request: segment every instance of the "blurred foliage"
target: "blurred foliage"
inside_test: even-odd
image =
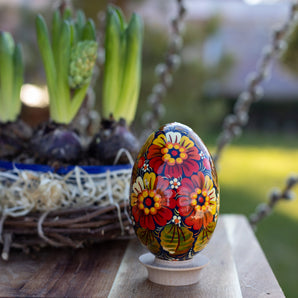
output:
[[[250,113],[250,120],[246,129],[252,131],[261,130],[265,132],[269,132],[273,131],[276,133],[292,134],[292,138],[297,132],[297,128],[298,120],[297,116],[298,106],[298,101],[293,100],[291,101],[268,101],[264,100],[252,105]]]

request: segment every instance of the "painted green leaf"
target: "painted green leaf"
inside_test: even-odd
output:
[[[158,253],[160,248],[160,245],[154,235],[154,232],[150,230],[142,228],[138,228],[136,232],[138,237],[143,244],[153,253]]]
[[[176,225],[172,224],[168,225],[167,224],[161,233],[161,246],[172,255],[179,255],[185,253],[187,253],[192,246],[192,245],[194,241],[193,234],[191,231],[184,227],[180,227]]]
[[[194,246],[194,251],[197,252],[201,251],[208,243],[213,233],[216,226],[216,222],[211,222],[206,228],[202,230],[198,236],[198,237]]]

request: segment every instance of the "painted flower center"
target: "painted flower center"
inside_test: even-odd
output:
[[[170,187],[173,189],[178,189],[178,188],[181,184],[181,183],[177,178],[173,178],[175,179],[170,180]]]
[[[179,216],[174,215],[172,219],[172,222],[176,225],[180,226],[181,222],[181,217]]]
[[[186,152],[186,148],[177,143],[166,143],[165,148],[164,146],[161,150],[162,155],[162,160],[168,164],[168,165],[173,166],[176,164],[182,164],[184,160],[188,158],[188,156]]]
[[[149,170],[149,166],[148,163],[144,163],[143,168],[144,172],[148,171]]]
[[[196,188],[195,191],[196,192],[191,193],[190,198],[191,196],[191,206],[193,206],[196,211],[206,211],[208,208],[210,204],[210,199],[206,190],[205,189],[201,190],[200,188]]]
[[[144,211],[145,215],[150,215],[148,214],[155,215],[157,212],[161,207],[161,202],[160,204],[161,196],[154,191],[155,190],[150,190],[144,189],[138,196],[138,207],[139,209]]]

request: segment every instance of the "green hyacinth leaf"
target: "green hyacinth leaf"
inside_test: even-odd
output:
[[[135,117],[139,95],[141,79],[141,70],[143,30],[143,24],[141,18],[137,14],[133,14],[131,19],[124,33],[125,44],[123,44],[124,55],[123,62],[123,70],[119,96],[119,102],[114,113],[116,118],[124,118],[129,125],[131,124]]]
[[[161,246],[173,256],[182,254],[187,253],[192,246],[194,241],[193,234],[191,231],[184,227],[180,227],[176,225],[172,224],[170,224],[165,226],[165,227],[161,233]]]
[[[205,248],[209,241],[213,233],[216,226],[216,222],[211,222],[206,228],[202,230],[198,236],[198,237],[194,246],[194,251],[197,252],[201,251],[204,247]]]
[[[22,58],[21,47],[19,44],[15,44],[14,40],[10,33],[2,31],[0,34],[0,122],[4,122],[15,121],[20,113],[21,107],[20,94],[20,90],[23,83],[23,74],[24,70]]]
[[[95,25],[93,21],[94,20],[89,19],[84,27],[82,34],[82,40],[96,40],[96,32]]]
[[[24,80],[24,66],[22,56],[22,52],[21,45],[19,44],[18,43],[15,47],[13,59],[14,69],[14,83],[12,101],[13,107],[13,111],[14,119],[18,119],[17,118],[21,111],[21,108],[22,104],[20,98],[20,93]]]
[[[84,27],[86,23],[86,18],[84,12],[82,10],[78,10],[76,13],[76,21],[75,26],[76,30],[75,30],[77,34],[78,40],[82,40],[82,38]]]
[[[160,248],[160,245],[154,235],[153,231],[146,229],[142,228],[138,228],[136,232],[138,237],[142,243],[143,244],[153,253],[155,254],[159,252]]]
[[[123,44],[124,38],[123,40],[122,24],[123,20],[120,18],[120,14],[116,10],[109,6],[107,12],[107,20],[105,38],[105,63],[104,67],[103,90],[102,116],[107,119],[112,115],[115,116],[115,111],[119,103],[120,89],[123,71]]]

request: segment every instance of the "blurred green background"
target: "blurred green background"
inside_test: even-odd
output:
[[[160,124],[176,121],[189,125],[196,131],[213,153],[216,147],[216,139],[222,128],[222,122],[225,115],[232,112],[233,105],[239,94],[244,88],[246,75],[254,69],[263,47],[270,41],[273,24],[284,21],[287,16],[289,6],[276,1],[272,4],[260,4],[252,6],[242,1],[224,1],[220,5],[213,1],[203,1],[200,7],[196,1],[188,0],[185,5],[188,11],[184,36],[184,48],[182,52],[182,65],[174,76],[174,81],[163,101],[165,113],[160,120]],[[221,213],[235,213],[249,215],[254,212],[257,205],[268,200],[268,194],[274,187],[282,188],[289,174],[298,172],[298,83],[298,78],[281,63],[276,61],[272,71],[271,80],[264,82],[264,97],[261,102],[253,104],[250,114],[251,118],[242,135],[226,148],[220,161],[218,171],[221,188]],[[133,129],[140,136],[144,128],[143,115],[150,107],[147,100],[153,86],[157,81],[155,70],[156,65],[164,61],[170,37],[170,20],[176,13],[175,1],[87,1],[73,0],[74,7],[83,9],[87,15],[95,20],[99,32],[103,31],[101,19],[106,6],[110,2],[121,6],[127,16],[134,10],[143,16],[145,24],[142,81],[141,93],[137,116]],[[298,290],[297,279],[298,257],[298,199],[291,202],[280,202],[273,214],[258,224],[256,235],[284,292],[287,297],[297,297]],[[0,6],[0,29],[11,31],[16,39],[23,43],[26,60],[26,83],[40,85],[46,83],[35,41],[34,20],[35,14],[41,12],[50,20],[53,7],[60,2],[42,1],[1,1]],[[23,114],[24,119],[33,119],[32,126],[36,124],[48,116],[46,108],[29,108],[24,105]],[[97,100],[96,106],[100,111],[101,85],[101,71],[94,85]],[[234,15],[230,11],[233,7]],[[294,190],[297,194],[297,185]]]

